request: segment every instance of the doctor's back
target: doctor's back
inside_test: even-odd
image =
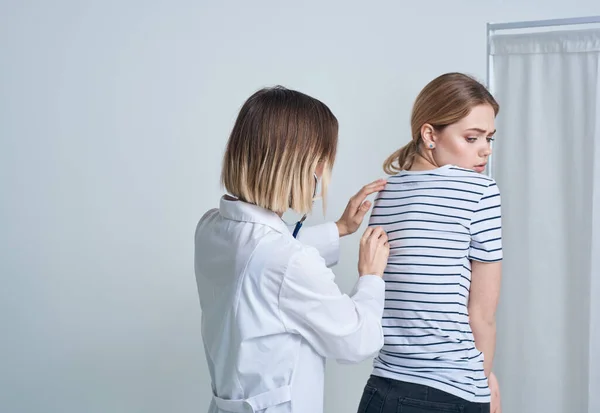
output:
[[[219,208],[206,212],[197,226],[195,237],[195,269],[202,313],[202,335],[212,382],[213,398],[208,412],[322,412],[325,362],[327,357],[350,362],[358,362],[375,355],[384,343],[381,322],[385,290],[381,274],[387,261],[387,238],[381,230],[368,229],[360,243],[374,251],[372,264],[360,277],[351,296],[340,293],[325,257],[334,248],[339,248],[339,236],[334,224],[319,226],[313,247],[293,237],[280,215],[289,208],[301,213],[310,212],[317,179],[322,178],[324,194],[337,147],[337,120],[324,104],[304,94],[278,87],[257,92],[242,107],[227,146],[223,166],[222,180],[229,194],[220,200]]]

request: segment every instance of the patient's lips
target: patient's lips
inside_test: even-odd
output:
[[[476,165],[473,169],[477,172],[481,173],[482,172],[485,170],[486,164],[487,163],[483,163],[483,164]]]

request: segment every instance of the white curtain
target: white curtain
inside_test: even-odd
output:
[[[498,135],[494,145],[493,174],[502,191],[505,255],[501,301],[498,316],[498,342],[495,366],[501,385],[505,413],[600,413],[600,240],[600,29],[504,35],[492,36],[493,73],[492,88],[501,108],[497,123]]]

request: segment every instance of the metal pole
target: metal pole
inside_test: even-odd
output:
[[[546,27],[570,25],[591,24],[600,23],[600,16],[588,16],[590,17],[569,18],[532,21],[527,21],[504,23],[488,23],[488,31],[504,30],[533,28]]]
[[[486,75],[486,85],[489,91],[493,94],[493,60],[491,52],[491,33],[492,31],[490,23],[487,23],[486,46],[487,50]],[[492,145],[492,154],[489,155],[486,173],[491,178],[493,178],[493,162],[494,158],[493,151],[493,142]]]

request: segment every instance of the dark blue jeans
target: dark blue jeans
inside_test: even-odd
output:
[[[472,403],[453,395],[431,387],[384,378],[372,375],[366,385],[358,409],[358,413],[490,413],[490,403]]]

